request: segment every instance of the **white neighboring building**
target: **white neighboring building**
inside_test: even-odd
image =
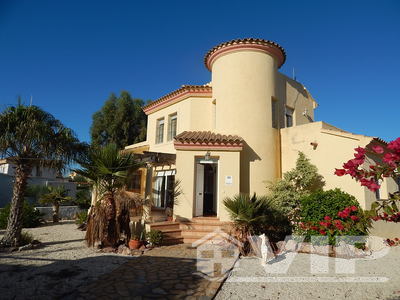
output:
[[[67,179],[61,177],[57,170],[51,168],[41,167],[34,167],[29,177],[28,184],[33,185],[42,185],[46,186],[51,185],[63,185],[68,191],[68,195],[72,197],[76,197],[76,183],[71,182]],[[11,201],[13,185],[13,181],[15,174],[15,167],[12,162],[7,159],[0,159],[0,207],[3,207]]]

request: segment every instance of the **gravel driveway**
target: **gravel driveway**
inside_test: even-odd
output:
[[[312,273],[310,255],[306,254],[297,254],[289,268],[287,273],[277,274],[267,273],[266,269],[262,267],[258,258],[243,258],[238,261],[231,275],[222,287],[216,297],[217,300],[227,299],[321,299],[400,299],[400,247],[393,247],[386,256],[373,260],[352,260],[338,259],[339,266],[348,266],[355,261],[355,273],[344,274],[336,272],[335,258],[327,258],[329,273]],[[293,258],[289,252],[277,260],[270,262],[270,266]],[[276,282],[286,280],[298,281],[296,282]],[[359,282],[337,282],[351,280]],[[376,282],[377,277],[382,282]],[[317,282],[319,280],[332,282]]]
[[[47,299],[65,298],[75,299],[74,294],[78,288],[93,281],[103,274],[108,273],[134,257],[105,253],[100,253],[93,249],[86,247],[83,239],[85,232],[77,230],[75,223],[66,221],[55,225],[51,224],[37,228],[23,229],[33,234],[35,239],[39,240],[44,244],[43,248],[10,253],[0,253],[0,299]],[[4,229],[0,233],[0,237],[4,234]]]

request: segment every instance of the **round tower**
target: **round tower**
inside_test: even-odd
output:
[[[205,65],[212,73],[212,81],[213,97],[216,101],[216,111],[215,132],[240,135],[246,143],[241,155],[240,174],[240,190],[244,193],[256,193],[261,195],[266,193],[266,182],[275,180],[278,176],[279,160],[277,137],[278,131],[272,127],[272,102],[275,95],[277,70],[284,62],[286,57],[284,49],[276,43],[261,39],[239,39],[220,44],[209,51],[205,57]]]

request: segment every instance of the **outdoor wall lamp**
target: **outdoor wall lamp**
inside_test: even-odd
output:
[[[313,150],[317,150],[316,149],[318,145],[318,143],[316,142],[311,142],[310,145],[313,146]]]
[[[205,158],[206,161],[210,160],[211,155],[210,151],[207,151],[204,158]]]

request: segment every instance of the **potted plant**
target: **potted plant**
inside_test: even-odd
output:
[[[142,245],[142,241],[140,239],[137,235],[132,235],[131,240],[130,238],[129,245],[128,243],[130,249],[135,249],[135,250],[139,249]]]

